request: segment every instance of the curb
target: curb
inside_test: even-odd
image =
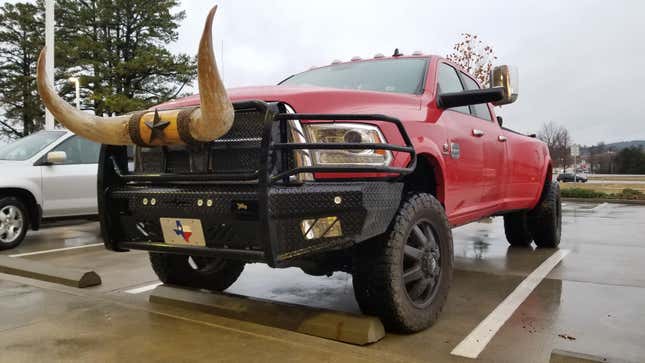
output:
[[[645,205],[645,200],[636,200],[614,199],[590,198],[577,198],[563,197],[562,200],[565,201],[575,202],[590,203],[609,203],[620,204],[641,205]]]
[[[101,284],[101,279],[97,272],[73,268],[57,266],[37,261],[20,258],[13,258],[6,256],[0,256],[0,273],[15,275],[79,288],[84,288],[99,285]]]
[[[556,349],[551,352],[549,363],[629,363],[628,361],[600,356],[581,353],[557,349]]]
[[[380,320],[375,317],[334,311],[293,304],[272,301],[230,294],[204,292],[182,288],[161,285],[154,290],[148,299],[152,303],[159,303],[183,308],[194,309],[229,318],[241,320],[263,325],[357,345],[365,345],[379,341],[385,336],[385,330]]]

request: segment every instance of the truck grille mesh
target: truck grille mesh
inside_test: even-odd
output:
[[[136,172],[155,173],[178,173],[182,174],[212,172],[253,172],[259,168],[261,141],[264,115],[256,110],[236,110],[234,124],[227,134],[203,147],[186,145],[161,148],[137,148],[136,167]]]

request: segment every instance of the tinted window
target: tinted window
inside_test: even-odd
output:
[[[423,58],[406,58],[402,59],[392,59],[372,61],[365,61],[341,64],[320,68],[298,74],[282,82],[281,85],[315,86],[345,89],[362,90],[397,93],[417,94],[422,92],[427,64],[427,60]]]
[[[471,110],[471,114],[477,117],[491,121],[492,121],[491,115],[489,110],[487,104],[477,104],[470,106]],[[466,90],[476,90],[480,89],[479,85],[473,79],[466,75],[462,73],[463,79],[465,84]]]
[[[65,131],[43,131],[36,133],[20,139],[12,143],[0,147],[0,160],[6,160],[21,161],[29,159],[46,147],[65,134]]]
[[[65,164],[89,164],[98,163],[100,149],[100,145],[77,136],[73,136],[56,147],[53,151],[63,151],[66,153],[67,157]]]
[[[463,86],[455,69],[455,68],[444,63],[440,63],[438,73],[438,82],[439,92],[442,93],[460,92],[464,90]],[[468,106],[457,107],[451,108],[451,110],[457,111],[462,113],[469,114],[470,112]]]

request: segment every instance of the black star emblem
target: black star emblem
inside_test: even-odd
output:
[[[152,121],[145,121],[145,125],[150,128],[151,132],[150,139],[148,143],[152,144],[153,140],[163,138],[164,133],[164,129],[169,126],[170,122],[166,121],[162,121],[157,110],[155,109],[154,117]]]

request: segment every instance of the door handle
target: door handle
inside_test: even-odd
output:
[[[502,135],[501,135],[499,136],[498,137],[498,141],[502,142],[506,142],[507,141],[507,137],[506,137]]]
[[[473,129],[472,131],[472,135],[476,137],[480,137],[484,136],[484,131],[477,129]]]

